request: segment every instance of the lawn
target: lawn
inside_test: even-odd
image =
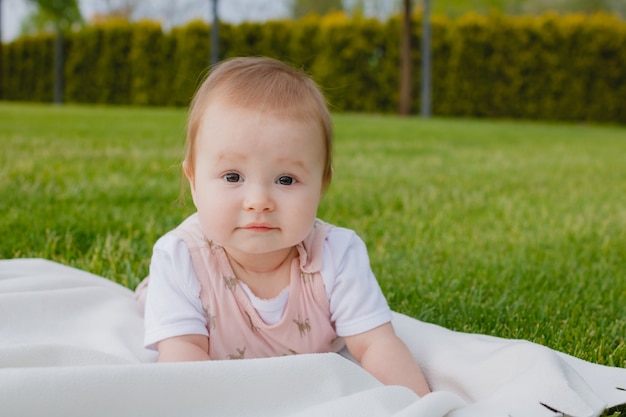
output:
[[[532,340],[591,361],[614,366],[626,366],[626,127],[548,124],[526,122],[399,118],[390,116],[335,114],[336,142],[333,183],[320,208],[321,219],[357,230],[369,247],[372,266],[393,309],[456,330]],[[185,110],[32,105],[0,103],[0,258],[41,257],[84,269],[132,288],[147,274],[152,244],[194,210],[190,200],[180,200],[180,163],[184,138]]]

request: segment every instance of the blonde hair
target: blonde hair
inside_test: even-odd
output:
[[[325,98],[313,80],[302,72],[280,61],[270,58],[240,57],[227,60],[214,67],[197,91],[191,103],[188,117],[185,156],[186,171],[193,176],[194,170],[195,144],[203,115],[211,100],[218,98],[229,104],[251,109],[270,112],[282,118],[312,121],[319,124],[322,129],[325,145],[325,163],[323,175],[323,184],[324,190],[329,185],[332,177],[332,123]]]

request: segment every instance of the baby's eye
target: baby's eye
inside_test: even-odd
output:
[[[281,185],[292,185],[296,183],[296,179],[290,176],[286,176],[286,175],[278,178],[277,183]]]
[[[237,173],[235,173],[231,172],[224,175],[223,178],[226,182],[232,183],[236,183],[241,181],[242,180],[241,176]]]

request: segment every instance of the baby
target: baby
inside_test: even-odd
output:
[[[391,323],[391,311],[371,270],[365,245],[353,231],[331,225],[316,219],[318,205],[331,180],[332,125],[325,98],[310,78],[282,62],[266,58],[236,58],[224,62],[215,67],[196,93],[189,112],[186,152],[183,167],[197,211],[178,227],[160,238],[154,246],[145,311],[145,346],[157,350],[160,362],[179,361],[258,358],[303,353],[337,352],[345,347],[361,366],[385,384],[404,385],[421,396],[431,392],[420,368],[405,345],[396,335]]]

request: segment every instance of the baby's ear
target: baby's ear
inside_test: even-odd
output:
[[[184,159],[182,163],[182,168],[185,175],[193,191],[195,189],[193,168],[187,159]]]

